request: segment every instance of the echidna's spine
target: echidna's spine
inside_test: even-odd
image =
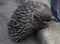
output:
[[[26,9],[23,4],[22,6],[19,7],[21,8],[16,9],[13,16],[12,16],[10,21],[8,25],[9,33],[10,36],[13,40],[17,41],[21,40],[20,41],[27,37],[31,34],[32,34],[33,30],[32,32],[32,29],[28,30],[30,28],[26,26],[30,25],[31,27],[30,23],[31,25],[31,21],[27,18],[26,18],[24,14],[28,13],[26,11]],[[29,17],[29,16],[28,15],[28,17]]]

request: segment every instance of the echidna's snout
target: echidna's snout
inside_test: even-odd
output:
[[[48,10],[44,11],[39,15],[41,20],[44,21],[51,21],[53,19],[52,16],[53,18],[51,10],[47,9]]]
[[[44,21],[51,21],[51,16],[47,15],[48,14],[44,15],[46,14],[40,16],[40,18]]]

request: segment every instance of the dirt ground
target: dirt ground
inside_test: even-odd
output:
[[[15,42],[9,39],[9,36],[8,36],[7,24],[11,16],[13,15],[13,12],[17,7],[19,5],[18,3],[19,3],[19,0],[17,1],[17,0],[0,0],[0,44],[40,44],[39,40],[38,39],[35,35],[33,35],[26,39],[26,40],[20,43],[15,43]],[[51,27],[53,27],[52,29],[55,29],[55,30],[48,30],[47,28],[45,31],[42,32],[42,36],[43,36],[42,38],[43,38],[43,44],[45,44],[45,42],[47,42],[47,44],[60,44],[60,35],[59,35],[60,34],[60,30],[59,30],[60,28],[59,29],[60,25],[59,25],[56,23],[59,26],[53,27],[53,25]],[[39,34],[39,37],[40,37],[40,34]],[[56,28],[56,27],[58,27]],[[38,0],[39,1],[39,0]],[[42,0],[41,1],[42,1]],[[40,32],[39,32],[40,33]]]

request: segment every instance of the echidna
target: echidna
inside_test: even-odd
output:
[[[27,2],[23,3],[25,4],[20,4],[16,10],[14,11],[14,15],[12,15],[12,16],[9,23],[8,24],[9,35],[14,41],[19,42],[17,41],[22,41],[29,36],[40,29],[40,30],[44,28],[45,26],[44,22],[46,21],[50,21],[51,19],[51,12],[48,6],[42,3],[38,2],[29,1]]]

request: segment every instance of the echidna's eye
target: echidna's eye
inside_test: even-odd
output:
[[[34,19],[37,21],[39,21],[39,18],[38,17],[34,15]]]

